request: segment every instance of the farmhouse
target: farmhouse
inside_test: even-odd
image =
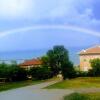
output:
[[[20,64],[20,67],[25,69],[29,69],[33,67],[40,67],[42,65],[42,61],[39,59],[30,59],[32,60],[27,60]]]
[[[98,45],[84,50],[83,50],[79,53],[80,59],[80,70],[83,71],[89,71],[87,70],[91,69],[90,60],[97,58],[100,58],[100,46]]]

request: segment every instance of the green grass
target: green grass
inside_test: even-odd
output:
[[[99,87],[100,89],[100,77],[93,77],[95,78],[91,77],[86,77],[82,78],[77,78],[69,80],[65,80],[61,82],[57,83],[47,87],[45,88],[51,89],[55,88],[62,89],[67,89],[67,88],[71,89],[84,88],[92,88],[93,87],[98,88]]]
[[[74,93],[68,96],[66,96],[65,95],[64,100],[100,100],[100,93],[94,93],[82,94]]]
[[[9,89],[14,89],[26,86],[38,84],[44,82],[48,82],[52,81],[59,80],[59,78],[53,77],[53,78],[45,80],[34,81],[30,80],[18,82],[16,82],[4,83],[0,84],[0,92],[2,91],[11,90]]]
[[[28,81],[16,82],[6,83],[0,84],[0,92],[3,91],[17,88],[24,87],[25,86],[37,84],[42,82],[44,81],[36,81],[26,80]]]

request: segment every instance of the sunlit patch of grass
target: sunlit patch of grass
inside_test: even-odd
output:
[[[100,87],[100,77],[84,77],[86,78],[80,77],[82,78],[77,78],[69,80],[65,80],[61,82],[57,83],[47,87],[45,87],[49,89],[56,88],[62,89],[73,88],[71,89],[76,88],[74,89],[79,88],[87,88],[96,87]]]

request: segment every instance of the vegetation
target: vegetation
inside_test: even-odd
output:
[[[77,78],[69,80],[65,80],[61,82],[57,83],[47,87],[45,88],[51,89],[55,88],[64,89],[72,89],[85,88],[90,88],[97,87],[98,88],[99,87],[100,89],[100,77],[85,77],[83,78]]]
[[[3,91],[13,89],[22,87],[30,85],[38,84],[39,83],[43,81],[35,81],[27,80],[27,81],[13,82],[9,82],[1,84],[0,85],[0,92]]]
[[[52,76],[51,70],[46,66],[43,66],[39,67],[35,67],[31,68],[29,72],[30,72],[30,75],[32,75],[33,79],[38,80],[43,80],[51,78]]]
[[[16,63],[9,64],[1,63],[0,66],[0,78],[6,78],[6,81],[20,81],[28,79],[27,78],[27,72],[23,69],[19,67]]]
[[[82,94],[74,93],[68,96],[66,96],[65,95],[64,100],[100,100],[100,93],[94,93]]]
[[[66,62],[62,64],[62,69],[61,67],[62,71],[63,79],[65,80],[67,78],[71,79],[76,77],[76,73],[73,67],[73,64],[70,62]]]
[[[74,65],[70,62],[67,49],[66,50],[64,46],[54,46],[53,49],[49,50],[46,55],[47,56],[42,57],[43,64],[47,66],[49,67],[47,68],[50,68],[54,77],[56,75],[60,73],[58,72],[61,72],[63,76],[63,79],[69,78],[73,78],[71,77],[75,76],[75,72],[73,66]]]
[[[66,96],[65,95],[64,100],[90,100],[88,96],[83,95],[83,94],[74,93],[68,96]]]
[[[100,59],[99,58],[95,58],[97,59],[94,59],[90,61],[92,68],[89,72],[89,75],[92,76],[98,76],[96,77],[100,76]]]

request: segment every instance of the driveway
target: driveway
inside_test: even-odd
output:
[[[51,85],[57,82],[58,81],[53,81],[51,82],[47,82],[31,86],[29,86],[21,88],[10,90],[3,92],[0,93],[0,100],[62,100],[62,99],[64,95],[68,95],[74,92],[75,91],[70,90],[56,89],[48,89],[50,90],[46,89],[41,89],[47,86]]]

